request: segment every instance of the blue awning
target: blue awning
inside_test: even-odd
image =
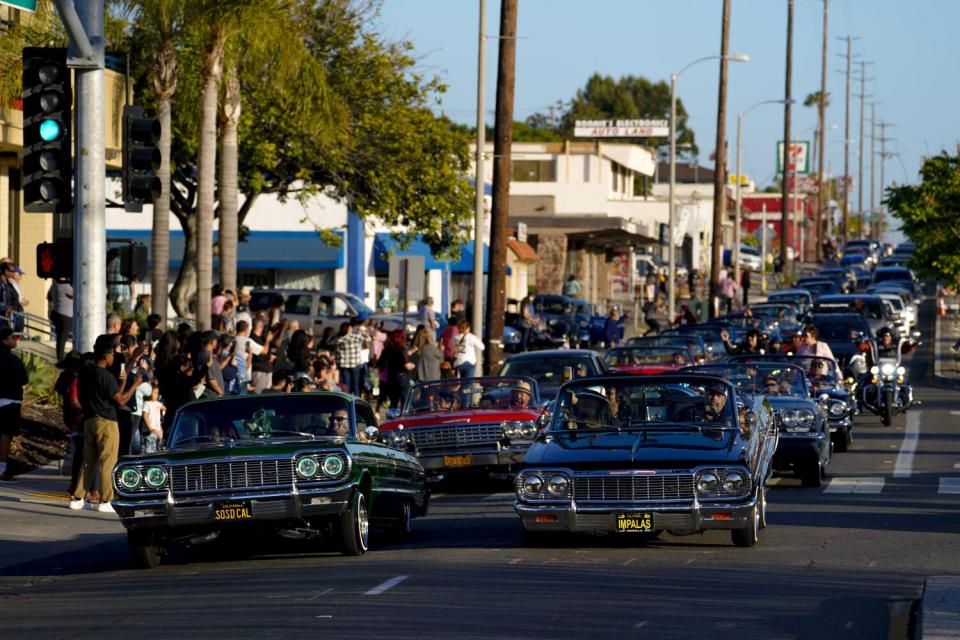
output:
[[[328,246],[316,233],[308,231],[250,231],[245,240],[238,243],[238,269],[272,269],[327,270],[343,268],[345,264],[343,247]],[[127,238],[144,244],[148,251],[148,263],[152,265],[151,244],[152,231],[148,230],[134,230],[112,229],[107,231],[107,239]],[[184,236],[182,230],[171,230],[170,235],[170,269],[178,269],[181,265],[184,247]],[[213,239],[216,244],[218,235],[215,230]],[[342,232],[335,232],[343,238]]]
[[[401,256],[424,256],[425,270],[443,270],[446,264],[443,260],[434,258],[428,245],[419,239],[415,240],[405,249],[401,249],[390,233],[382,232],[376,234],[374,241],[373,252],[374,267],[376,271],[389,271],[389,256],[393,254]],[[449,263],[449,271],[456,273],[472,273],[474,269],[474,246],[471,241],[461,247],[459,261]],[[484,273],[488,273],[488,265],[489,247],[484,245],[483,265]],[[510,274],[509,266],[506,273]]]

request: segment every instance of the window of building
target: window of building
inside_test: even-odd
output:
[[[556,182],[556,169],[554,160],[514,160],[512,163],[512,174],[511,179],[515,182]]]

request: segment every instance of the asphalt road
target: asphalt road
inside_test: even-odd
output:
[[[70,512],[61,506],[38,507],[37,526],[69,528],[79,519],[96,519],[97,531],[65,542],[44,542],[41,535],[23,555],[32,559],[0,567],[0,638],[146,637],[371,638],[477,637],[492,638],[908,638],[912,632],[911,614],[927,575],[960,574],[960,394],[921,386],[916,391],[924,405],[885,428],[871,415],[858,418],[851,452],[835,456],[826,485],[819,489],[803,489],[795,478],[777,478],[769,496],[769,524],[755,548],[734,548],[726,532],[660,539],[646,544],[630,536],[577,536],[545,548],[524,548],[509,492],[497,485],[438,489],[428,518],[415,521],[415,534],[402,545],[374,537],[372,551],[360,558],[345,558],[320,545],[249,539],[230,552],[208,547],[173,554],[157,571],[128,570],[122,529],[112,515]],[[914,365],[917,378],[927,363],[922,351]]]

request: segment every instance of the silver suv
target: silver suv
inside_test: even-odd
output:
[[[326,327],[332,327],[336,332],[342,324],[356,318],[363,320],[369,318],[375,321],[384,321],[389,330],[392,318],[387,314],[377,314],[360,298],[354,294],[335,291],[323,291],[303,289],[258,289],[251,293],[250,308],[252,312],[269,309],[276,295],[283,298],[283,316],[290,320],[297,320],[302,328],[306,330],[312,327],[314,335],[321,335]]]

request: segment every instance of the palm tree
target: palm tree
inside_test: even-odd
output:
[[[224,88],[219,115],[221,131],[220,142],[219,191],[219,249],[220,281],[225,289],[237,290],[237,258],[239,229],[238,212],[238,125],[241,113],[241,89],[235,62],[230,61],[224,77]]]

